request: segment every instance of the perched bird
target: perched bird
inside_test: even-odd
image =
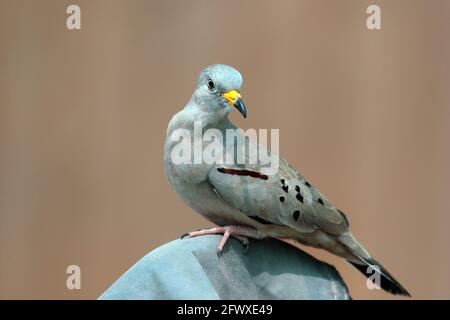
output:
[[[294,240],[302,244],[324,249],[345,259],[367,277],[377,274],[381,288],[393,294],[410,296],[406,289],[364,249],[349,230],[349,223],[344,213],[330,204],[326,198],[283,159],[276,154],[279,165],[277,173],[266,174],[260,164],[228,164],[198,162],[186,163],[175,163],[172,158],[173,151],[178,142],[170,137],[178,129],[182,129],[191,134],[192,151],[199,144],[204,145],[202,137],[194,134],[195,121],[201,121],[203,133],[208,129],[215,129],[222,133],[224,150],[228,144],[236,145],[236,139],[227,142],[226,130],[237,130],[228,118],[229,112],[235,108],[246,118],[247,112],[239,91],[243,82],[241,74],[231,66],[216,64],[205,68],[199,75],[196,87],[190,100],[185,107],[172,118],[169,124],[164,150],[165,172],[170,183],[177,194],[192,208],[219,227],[192,232],[187,235],[192,237],[210,234],[224,234],[217,250],[222,250],[229,236],[235,237],[248,246],[248,238],[260,239],[268,237]],[[248,159],[247,148],[236,147],[236,153],[243,152]],[[366,272],[370,266],[373,272]],[[246,141],[251,144],[256,142]]]

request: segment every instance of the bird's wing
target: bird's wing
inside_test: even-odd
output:
[[[208,181],[220,198],[228,204],[260,222],[288,226],[300,232],[310,232],[319,229],[332,234],[339,235],[345,233],[348,229],[348,221],[343,213],[331,205],[323,195],[312,186],[294,169],[283,159],[279,157],[279,169],[277,174],[267,175],[256,166],[244,165],[217,165],[212,167],[208,176]]]

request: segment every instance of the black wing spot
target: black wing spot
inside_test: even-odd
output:
[[[311,184],[307,181],[305,180],[304,182],[306,186],[311,187]]]
[[[293,217],[295,221],[298,221],[300,215],[300,211],[298,210],[297,210],[293,212]]]
[[[288,192],[289,188],[286,184],[285,186],[282,186],[282,188],[287,194]]]
[[[320,197],[317,201],[322,205],[324,205],[324,202]]]
[[[282,179],[280,180],[283,185],[285,185],[285,179]]]
[[[301,202],[302,204],[304,200],[304,199],[302,195],[299,193],[296,195],[297,200]]]
[[[218,170],[217,171],[221,173],[226,174],[241,176],[247,176],[264,180],[268,180],[268,176],[259,172],[254,171],[250,170],[245,170],[231,169],[220,167],[216,169]]]
[[[281,196],[279,198],[280,202],[284,203],[283,202],[285,201],[285,197]]]
[[[300,192],[300,188],[297,184],[295,187],[295,191],[298,192]]]

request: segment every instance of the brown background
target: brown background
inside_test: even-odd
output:
[[[385,265],[416,298],[450,298],[450,233],[450,169],[450,92],[448,88],[450,77],[450,1],[359,1],[286,1],[181,1],[49,1],[0,0],[0,298],[96,298],[129,267],[150,250],[188,231],[210,225],[180,201],[171,190],[163,174],[162,149],[168,120],[189,100],[198,71],[212,63],[228,63],[239,69],[244,77],[243,95],[250,115],[245,121],[235,112],[231,117],[243,128],[280,128],[280,152],[336,205],[348,214],[353,232],[372,254]],[[382,299],[393,297],[380,291],[367,291],[364,278],[345,262],[320,251],[308,249],[313,254],[337,266],[355,298]],[[82,11],[82,31],[70,31],[65,28],[66,6],[80,3]],[[81,265],[83,289],[70,291],[65,288],[65,268],[71,264]],[[382,31],[368,31],[365,25],[366,9],[373,2],[382,7]]]

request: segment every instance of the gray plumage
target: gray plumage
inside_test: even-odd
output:
[[[224,139],[221,143],[225,146],[231,141],[227,141],[226,129],[237,129],[228,119],[228,114],[234,107],[222,95],[231,90],[240,90],[242,83],[242,77],[236,69],[225,65],[212,65],[203,70],[198,77],[197,86],[188,104],[171,119],[168,129],[164,152],[165,172],[171,185],[178,195],[191,207],[210,221],[220,226],[234,225],[253,227],[261,238],[268,237],[293,239],[303,244],[325,249],[330,252],[346,259],[363,273],[368,265],[376,264],[380,268],[381,286],[386,290],[396,294],[409,295],[405,289],[379,264],[371,256],[356,240],[349,230],[349,224],[344,214],[336,208],[314,187],[308,182],[282,158],[272,154],[279,162],[279,169],[277,174],[266,174],[260,164],[189,164],[174,164],[171,159],[171,154],[176,143],[170,137],[174,130],[181,128],[190,131],[193,138],[194,120],[202,121],[204,131],[212,128],[222,131]],[[247,148],[236,151],[243,153],[249,158]],[[246,140],[250,145],[256,142]],[[235,140],[231,142],[237,147]]]

